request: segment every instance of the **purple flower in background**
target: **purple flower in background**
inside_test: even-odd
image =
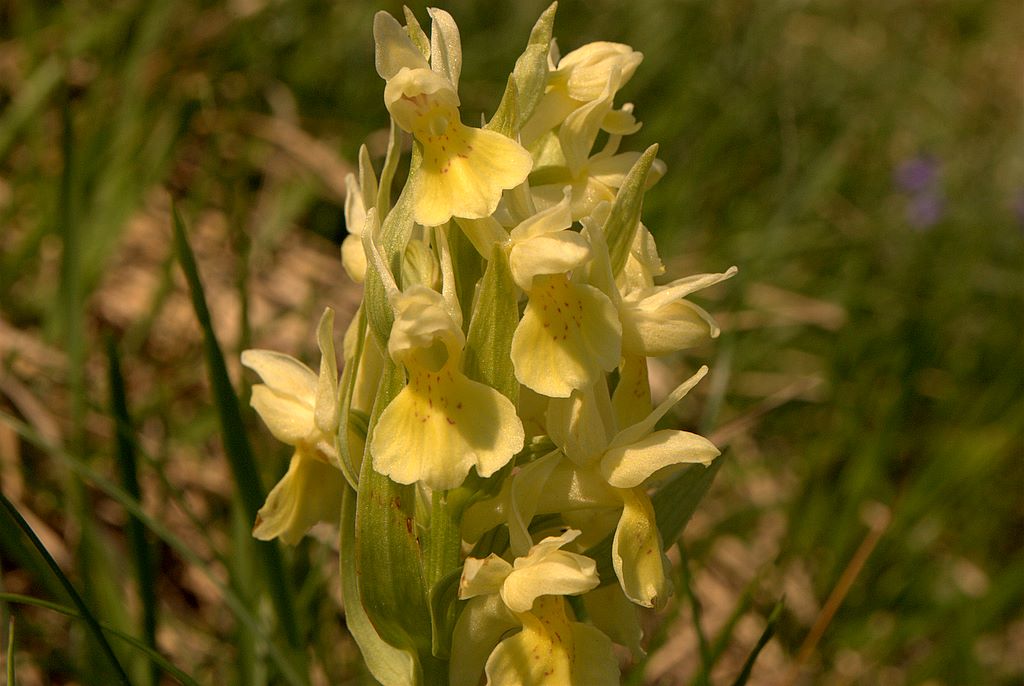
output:
[[[902,162],[895,170],[893,176],[894,182],[899,191],[908,196],[908,203],[906,207],[906,217],[909,224],[919,230],[925,230],[937,224],[943,217],[945,210],[945,198],[939,182],[939,160],[930,154],[922,154]]]
[[[938,160],[930,154],[923,154],[905,161],[899,165],[894,174],[894,179],[897,186],[903,191],[910,194],[915,194],[933,188],[937,179],[939,170]]]

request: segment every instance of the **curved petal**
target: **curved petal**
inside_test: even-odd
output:
[[[310,368],[298,360],[286,354],[268,350],[243,350],[240,363],[256,372],[265,384],[279,394],[290,395],[299,402],[308,403],[311,408],[315,400],[317,385],[317,376]]]
[[[568,397],[573,389],[582,388],[595,382],[602,372],[609,371],[618,364],[621,347],[621,326],[616,310],[607,296],[591,286],[570,283],[564,275],[536,276],[526,311],[513,336],[511,355],[517,379],[532,390],[550,397]]]
[[[594,560],[581,555],[560,550],[556,550],[545,554],[536,560],[528,560],[528,564],[517,566],[524,558],[518,558],[516,568],[507,576],[501,590],[502,601],[514,612],[528,612],[538,597],[552,595],[579,595],[597,587],[600,582]]]
[[[623,491],[624,509],[613,538],[612,551],[613,567],[625,594],[632,602],[645,607],[662,608],[670,593],[670,585],[665,572],[669,564],[663,552],[661,537],[655,522],[655,514],[649,498],[641,489]]]
[[[384,410],[373,433],[371,448],[374,468],[399,483],[421,482],[434,489],[451,489],[461,484],[470,468],[475,465],[481,476],[489,476],[506,464],[523,447],[524,433],[513,404],[499,392],[448,368],[434,374],[411,370],[411,381]]]
[[[478,219],[490,216],[498,206],[503,190],[513,188],[524,182],[532,167],[532,156],[515,141],[495,132],[465,126],[448,116],[448,128],[438,136],[416,135],[424,147],[423,162],[413,177],[415,200],[414,215],[417,222],[427,226],[439,225],[454,217]]]
[[[381,78],[389,81],[401,68],[416,69],[430,69],[427,61],[412,42],[405,28],[393,17],[385,11],[378,11],[374,18],[373,33],[375,41],[375,57],[376,69]]]
[[[266,385],[258,384],[252,388],[250,403],[277,440],[289,445],[295,445],[310,438],[316,430],[312,403],[301,402],[291,395],[280,393]]]
[[[581,390],[574,390],[568,399],[555,398],[550,401],[546,415],[546,422],[550,437],[569,459],[581,466],[589,465],[605,451],[609,439],[605,421],[599,409],[595,393],[595,387],[591,386]],[[607,396],[607,389],[602,386],[601,392]]]
[[[613,395],[612,402],[618,426],[629,426],[640,422],[650,413],[651,403],[651,394],[646,356],[632,354],[626,347],[626,326],[623,328],[623,358],[619,366],[619,380]]]
[[[651,476],[661,469],[675,465],[697,463],[707,466],[721,453],[708,439],[690,432],[675,430],[661,430],[653,433],[634,443],[609,450],[601,460],[600,471],[610,485],[619,488],[631,488],[639,486]]]
[[[460,599],[467,599],[482,595],[495,594],[499,593],[502,585],[506,578],[513,570],[513,566],[503,559],[492,553],[486,559],[466,558],[461,576],[458,595]]]
[[[572,231],[564,230],[515,242],[509,254],[510,267],[516,284],[525,291],[530,291],[535,276],[546,274],[562,274],[578,267],[591,259],[592,253],[590,245],[584,236]],[[568,202],[565,207],[568,213]]]
[[[500,643],[486,663],[487,686],[526,686],[556,684],[560,686],[616,686],[619,682],[619,672],[610,640],[597,629],[568,619],[562,598],[547,596],[538,600],[536,613],[519,614],[524,630]]]
[[[253,532],[254,537],[261,540],[270,540],[277,537],[289,545],[295,545],[313,525],[320,521],[337,522],[340,516],[341,501],[346,485],[344,478],[339,470],[299,450],[293,456],[286,474],[270,493],[263,507],[259,510]]]
[[[315,423],[322,432],[330,436],[337,433],[340,408],[338,368],[333,336],[334,320],[334,309],[326,308],[321,318],[317,331],[318,345],[321,352],[321,362],[315,404]]]
[[[684,300],[680,300],[666,304],[655,311],[625,305],[619,310],[623,328],[623,348],[630,353],[654,357],[666,355],[696,346],[718,335],[720,331],[708,313],[701,308]]]

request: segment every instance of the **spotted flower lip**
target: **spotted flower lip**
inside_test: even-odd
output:
[[[524,445],[524,431],[513,404],[496,390],[466,377],[460,370],[464,335],[452,318],[441,294],[422,286],[416,286],[394,297],[395,320],[389,342],[389,355],[407,371],[408,383],[382,412],[373,433],[371,448],[374,468],[399,483],[419,482],[433,489],[452,489],[462,484],[471,466],[482,476],[489,476],[505,465]]]
[[[481,219],[489,216],[496,210],[503,191],[522,184],[533,167],[532,157],[520,144],[498,133],[463,125],[460,118],[457,81],[462,59],[456,31],[447,30],[448,40],[431,47],[431,63],[418,51],[396,20],[382,11],[375,19],[378,73],[387,81],[384,96],[385,104],[398,126],[412,134],[422,150],[422,162],[410,178],[414,195],[414,219],[425,227],[441,225],[452,218]],[[441,32],[446,25],[446,13],[434,10],[435,28]]]

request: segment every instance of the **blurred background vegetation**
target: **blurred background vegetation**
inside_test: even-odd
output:
[[[714,376],[680,422],[701,428],[726,448],[723,470],[685,535],[676,601],[667,616],[646,618],[654,634],[646,661],[624,674],[630,684],[732,683],[780,595],[787,601],[777,632],[753,671],[752,684],[1024,684],[1024,42],[1024,6],[1017,0],[562,1],[555,28],[563,53],[593,39],[627,42],[646,56],[625,94],[645,126],[627,145],[637,151],[656,141],[670,173],[649,193],[645,215],[675,276],[738,265],[741,273],[701,301],[721,320],[723,336],[685,362],[708,361]],[[364,138],[378,162],[386,136],[381,82],[373,70],[372,15],[380,8],[402,16],[397,4],[300,0],[124,0],[112,3],[0,2],[0,487],[101,621],[152,646],[199,683],[325,683],[364,683],[368,679],[344,627],[334,532],[323,526],[295,550],[281,549],[298,627],[279,627],[227,459],[203,360],[202,337],[171,242],[171,198],[188,224],[216,330],[237,389],[250,382],[236,364],[241,348],[269,346],[315,362],[313,327],[325,304],[351,314],[359,295],[339,266],[344,178]],[[5,509],[0,544],[4,670],[21,684],[114,682],[86,623],[15,598],[19,594],[72,607],[70,596]],[[490,113],[543,2],[445,2],[462,29],[465,59],[461,91],[466,122]],[[284,471],[288,454],[244,411],[265,488]],[[136,683],[150,683],[154,673],[143,651],[114,637],[112,647]],[[126,407],[111,399],[110,359],[123,367]],[[659,360],[654,380],[681,377],[680,360]],[[144,527],[131,524],[132,493],[140,493]],[[128,415],[120,435],[112,417]]]

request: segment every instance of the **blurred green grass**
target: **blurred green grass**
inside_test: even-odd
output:
[[[563,53],[591,39],[627,42],[646,55],[626,93],[645,127],[627,143],[635,150],[657,141],[670,172],[649,194],[644,216],[678,273],[740,267],[741,273],[706,300],[726,332],[707,350],[721,396],[711,393],[702,422],[728,439],[727,458],[709,500],[684,539],[709,628],[730,612],[710,583],[724,576],[732,604],[750,587],[750,616],[764,620],[781,591],[790,598],[774,643],[752,675],[763,684],[787,674],[815,616],[867,535],[872,512],[882,507],[892,519],[804,668],[805,683],[1022,683],[1024,647],[1024,342],[1024,52],[1019,39],[1024,7],[1014,0],[807,2],[636,0],[629,2],[561,2],[555,28]],[[119,337],[148,513],[169,517],[207,566],[257,611],[260,584],[236,563],[254,555],[217,441],[214,405],[203,383],[198,333],[189,317],[172,318],[183,290],[169,246],[167,192],[197,228],[194,239],[227,357],[270,336],[310,352],[314,311],[336,292],[265,283],[301,240],[292,279],[346,289],[333,246],[344,236],[339,181],[364,137],[380,142],[386,117],[373,64],[371,17],[378,8],[401,14],[396,3],[237,0],[225,3],[126,0],[120,3],[0,3],[0,405],[32,426],[47,444],[105,474],[116,474],[112,434],[105,410],[102,332]],[[0,485],[65,547],[64,569],[88,587],[101,619],[138,636],[135,602],[95,580],[132,563],[120,510],[92,484],[81,489],[49,451],[9,433],[0,445]],[[199,681],[277,679],[260,638],[216,604],[217,592],[194,579],[194,565],[163,544],[159,585],[162,648]],[[466,119],[490,111],[543,3],[445,3],[460,25],[466,54],[461,91]],[[319,543],[304,543],[286,559],[310,650],[302,657],[332,683],[363,678],[337,608],[321,600],[337,587],[336,564]],[[16,645],[24,683],[104,680],[87,660],[80,626],[10,605],[18,621]],[[0,545],[4,589],[64,601],[21,543],[6,537]],[[647,669],[664,683],[682,683],[695,667],[654,656]],[[281,473],[286,455],[265,440],[255,445],[265,482]],[[738,539],[747,552],[745,572],[723,562],[723,551]],[[60,147],[65,106],[73,135],[68,173]],[[148,664],[138,653],[118,652],[141,684]],[[62,267],[62,242],[72,227],[79,248]],[[928,168],[923,189],[901,177],[916,165]]]

